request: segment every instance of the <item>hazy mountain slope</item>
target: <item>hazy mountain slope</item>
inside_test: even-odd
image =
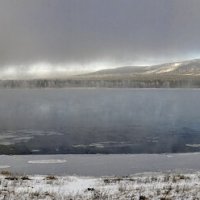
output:
[[[75,75],[70,77],[62,76],[63,77],[57,76],[53,78],[24,79],[16,80],[17,79],[9,80],[0,80],[0,88],[65,88],[78,87],[109,88],[200,88],[200,59],[193,60],[163,64],[151,66],[145,66],[141,67],[135,66],[129,66],[112,69],[107,69],[87,74]]]
[[[133,66],[123,67],[112,69],[107,69],[99,71],[89,74],[87,75],[94,76],[102,76],[110,75],[108,76],[114,75],[112,76],[119,75],[152,75],[156,74],[163,75],[171,74],[178,75],[200,75],[200,59],[197,59],[193,60],[180,62],[170,63],[157,65],[151,66],[141,66],[143,67]]]
[[[113,75],[111,74],[115,75],[120,74],[122,75],[125,74],[134,73],[139,74],[137,73],[142,73],[146,72],[146,71],[148,67],[132,66],[128,66],[124,67],[121,67],[112,69],[108,69],[102,70],[88,74],[91,75]]]

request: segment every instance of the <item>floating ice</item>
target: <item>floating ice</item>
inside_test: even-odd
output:
[[[0,165],[0,169],[10,168],[10,166],[6,165]]]
[[[51,159],[47,159],[49,160],[32,160],[27,162],[30,164],[51,164],[64,163],[67,161],[65,160]]]

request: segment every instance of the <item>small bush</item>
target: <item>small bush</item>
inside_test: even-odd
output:
[[[18,177],[14,176],[9,176],[4,178],[7,180],[18,180]]]
[[[50,175],[45,178],[47,180],[57,180],[57,177],[53,176],[54,175]]]
[[[23,176],[22,175],[21,180],[32,180],[27,176]]]
[[[7,176],[11,176],[13,174],[9,171],[3,170],[2,172],[1,170],[1,175]]]
[[[140,196],[139,199],[140,200],[148,200],[148,198],[144,196]]]

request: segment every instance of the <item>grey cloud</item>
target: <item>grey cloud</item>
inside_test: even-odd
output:
[[[137,62],[150,59],[156,62],[164,60],[183,59],[198,55],[200,51],[199,45],[200,41],[200,0],[98,0],[15,0],[0,0],[0,65],[25,65],[40,62],[48,62],[52,64],[73,62],[81,64],[90,63],[97,61],[114,61],[122,64],[128,61]]]

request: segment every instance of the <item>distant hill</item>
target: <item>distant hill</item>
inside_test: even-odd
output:
[[[107,69],[98,71],[93,73],[88,74],[86,75],[93,76],[103,76],[110,75],[108,76],[114,75],[112,76],[120,75],[118,76],[129,75],[176,75],[200,75],[200,59],[196,59],[194,60],[179,62],[169,63],[151,66],[129,66],[111,69]]]
[[[162,64],[158,65],[141,67],[137,66],[129,66],[112,69],[108,69],[102,70],[88,74],[76,75],[70,77],[62,78],[61,77],[55,78],[23,80],[0,80],[0,88],[59,88],[82,87],[105,88],[200,88],[200,59],[196,59],[194,60]]]

